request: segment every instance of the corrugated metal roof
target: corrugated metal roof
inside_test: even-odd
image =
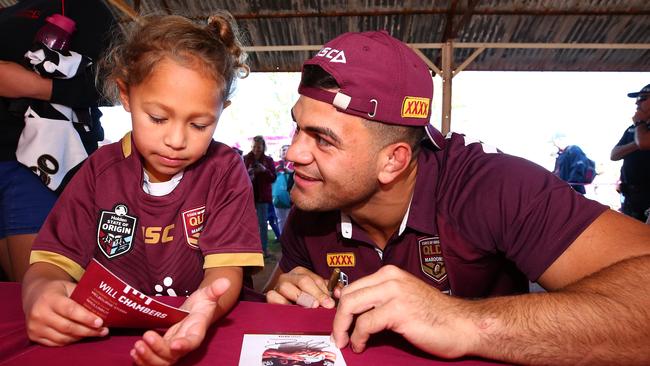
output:
[[[455,42],[522,43],[547,43],[650,44],[650,1],[643,0],[414,0],[204,0],[123,0],[141,14],[164,13],[182,14],[198,20],[204,19],[216,9],[226,9],[234,15],[247,37],[247,45],[260,46],[319,45],[343,32],[385,29],[394,36],[408,43],[439,43],[451,40]],[[500,49],[489,48],[479,55],[465,70],[562,71],[650,71],[650,50],[608,49]],[[313,51],[250,52],[250,63],[253,71],[298,71],[302,63]],[[459,48],[454,51],[454,65],[460,65],[474,50],[470,48]],[[428,48],[421,51],[436,64],[440,65],[440,49]],[[120,11],[114,10],[124,27],[131,22]],[[0,0],[0,6],[13,4],[16,0]]]

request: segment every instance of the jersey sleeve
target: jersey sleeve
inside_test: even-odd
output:
[[[294,205],[289,214],[287,220],[281,235],[282,251],[282,256],[279,262],[280,269],[285,273],[289,272],[296,267],[301,266],[313,271],[314,270],[310,256],[305,244],[303,235],[299,232],[300,228],[304,227],[300,222],[300,218],[305,219],[305,216],[311,216],[311,213],[299,211]]]
[[[443,209],[448,213],[449,220],[463,236],[476,245],[480,251],[491,254],[502,253],[533,281],[539,277],[607,207],[588,199],[577,193],[568,185],[542,167],[521,158],[499,153],[484,154],[460,167],[455,175],[446,178],[445,194],[450,194]]]
[[[94,197],[95,191],[95,167],[92,157],[85,162],[58,199],[56,203],[39,232],[33,244],[29,263],[42,262],[51,263],[61,268],[77,280],[81,277],[87,264],[94,255],[94,251],[97,247],[97,210]]]
[[[205,259],[204,268],[208,268],[224,266],[263,266],[263,258],[251,183],[243,163],[237,154],[233,152],[224,155],[224,167],[215,171],[211,189],[206,205],[205,225],[199,239],[199,247]]]
[[[627,129],[626,129],[619,141],[615,146],[621,146],[631,142],[634,141],[634,135],[627,132]]]

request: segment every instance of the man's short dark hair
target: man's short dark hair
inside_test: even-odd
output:
[[[397,142],[405,142],[410,145],[413,153],[412,158],[416,157],[419,150],[420,141],[425,137],[425,130],[420,126],[403,126],[377,122],[364,119],[364,124],[373,134],[379,143],[381,148]],[[317,65],[305,65],[303,71],[301,84],[305,86],[329,90],[336,89],[341,89],[334,77]]]

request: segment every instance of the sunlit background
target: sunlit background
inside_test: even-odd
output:
[[[620,203],[615,187],[622,162],[612,162],[609,157],[611,150],[631,123],[635,108],[634,99],[627,97],[627,93],[637,91],[650,82],[650,73],[562,72],[477,72],[465,71],[453,78],[452,115],[451,130],[465,134],[497,147],[507,153],[526,158],[552,171],[557,150],[552,143],[554,138],[567,144],[579,145],[591,159],[596,161],[599,174],[593,184],[587,186],[587,196],[618,210]],[[290,108],[298,97],[296,90],[299,79],[299,73],[252,73],[249,77],[240,81],[230,107],[225,110],[216,130],[214,139],[248,152],[254,135],[266,136],[269,148],[268,153],[276,160],[282,144],[289,144],[294,126],[290,114]],[[107,141],[118,141],[130,128],[130,116],[120,107],[103,108],[104,115],[102,119]],[[434,104],[432,111],[432,124],[440,128],[441,78],[435,77]]]

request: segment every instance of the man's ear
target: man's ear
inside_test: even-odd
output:
[[[226,108],[231,105],[231,101],[229,100],[227,100],[223,102],[223,109],[227,109]]]
[[[118,87],[119,93],[119,97],[124,109],[128,112],[131,112],[130,107],[129,100],[128,87],[121,79],[117,79],[116,82]]]
[[[380,170],[378,176],[380,183],[385,184],[389,184],[396,180],[399,175],[407,169],[411,161],[412,151],[411,146],[404,142],[396,142],[385,147],[379,152],[380,166]]]

